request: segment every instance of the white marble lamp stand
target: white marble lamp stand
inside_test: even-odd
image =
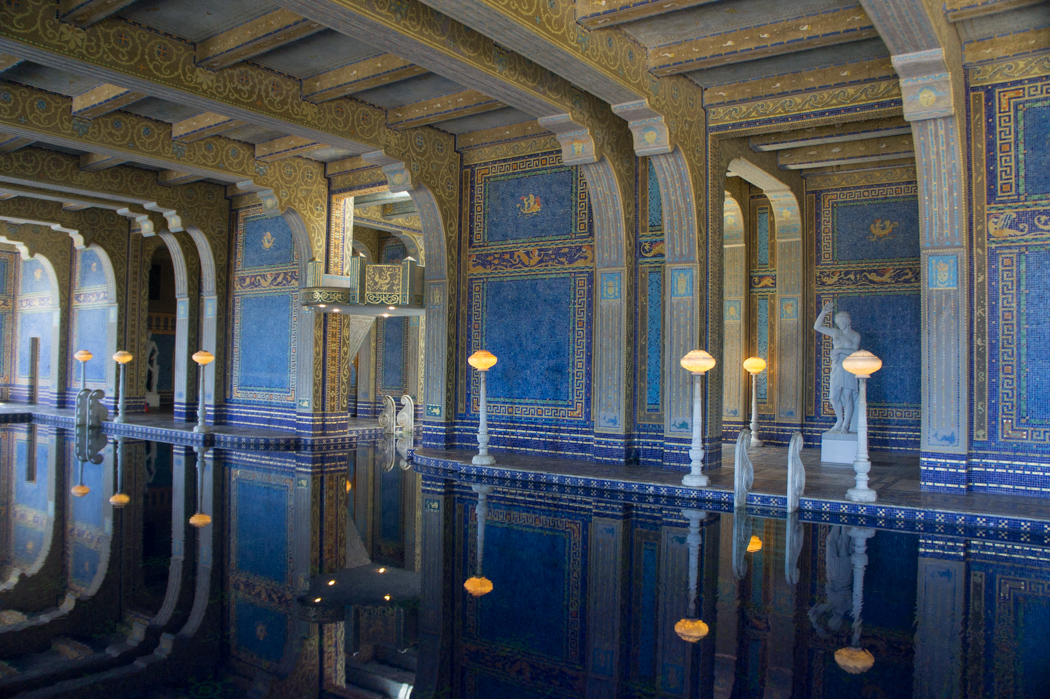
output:
[[[689,453],[691,461],[690,466],[690,473],[685,476],[682,481],[683,485],[691,487],[701,487],[709,485],[709,478],[702,473],[704,450],[702,446],[702,400],[701,381],[703,374],[715,366],[716,360],[706,351],[697,349],[689,352],[680,361],[681,366],[693,375],[693,388],[692,439]]]
[[[883,362],[869,351],[859,350],[846,357],[842,366],[859,379],[859,392],[857,424],[857,453],[853,466],[856,476],[856,486],[848,490],[846,494],[847,499],[857,502],[874,502],[878,499],[876,491],[868,487],[868,474],[871,468],[871,464],[868,453],[867,414],[866,383],[870,376],[881,368]]]

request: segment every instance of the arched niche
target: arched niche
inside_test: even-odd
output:
[[[74,291],[70,309],[70,355],[81,348],[90,351],[96,358],[86,364],[88,388],[102,388],[110,400],[116,398],[117,365],[110,359],[118,348],[119,312],[123,299],[118,298],[116,278],[111,258],[100,245],[93,243],[85,248],[74,250],[71,281]],[[73,405],[81,384],[78,371],[71,371],[66,381],[67,405]],[[75,367],[75,360],[70,359],[70,366]]]
[[[803,293],[803,255],[801,229],[801,209],[794,193],[785,183],[743,158],[736,158],[729,162],[729,174],[737,176],[761,189],[769,201],[776,229],[776,252],[777,268],[775,306],[769,311],[775,320],[776,357],[766,358],[771,365],[775,364],[775,423],[800,426],[803,416],[803,356],[804,340],[803,331],[804,315],[802,311]]]
[[[16,299],[33,298],[34,300],[15,312],[15,390],[11,392],[20,399],[57,406],[59,402],[65,344],[63,334],[61,294],[57,271],[51,260],[40,252],[30,258],[22,257],[17,283]],[[33,336],[39,339],[35,396],[32,389],[30,376],[32,372],[30,348]]]

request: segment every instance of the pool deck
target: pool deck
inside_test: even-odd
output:
[[[335,436],[314,436],[299,434],[289,430],[278,430],[221,424],[208,426],[210,432],[200,433],[193,431],[197,423],[176,421],[171,413],[139,413],[127,415],[127,421],[119,424],[111,419],[102,422],[102,430],[107,434],[193,446],[206,446],[227,449],[281,451],[335,449],[354,446],[357,442],[383,438],[384,432],[375,419],[350,419],[347,434]],[[0,423],[33,422],[72,429],[75,425],[74,410],[16,403],[0,404]]]
[[[806,484],[800,507],[803,519],[820,520],[819,515],[858,515],[888,522],[916,522],[935,525],[919,528],[936,533],[938,525],[988,528],[1050,536],[1050,499],[1019,495],[976,492],[954,493],[923,491],[920,487],[920,470],[918,454],[872,453],[869,486],[879,493],[876,503],[856,503],[845,499],[846,490],[854,485],[854,472],[851,465],[822,463],[819,449],[803,449],[802,458],[806,471]],[[599,464],[592,461],[549,458],[541,456],[495,453],[496,465],[484,467],[470,464],[474,451],[417,449],[412,454],[413,463],[426,472],[455,474],[457,479],[560,492],[605,491],[617,498],[637,502],[662,502],[722,511],[732,510],[734,470],[732,443],[724,445],[722,467],[706,471],[711,483],[701,489],[682,486],[683,471],[653,466]],[[754,467],[754,482],[748,497],[748,509],[783,516],[786,506],[787,446],[764,446],[749,451]]]

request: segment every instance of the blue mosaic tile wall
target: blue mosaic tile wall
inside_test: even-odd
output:
[[[1047,408],[1046,343],[1050,336],[1050,316],[1045,312],[1050,295],[1050,76],[1044,74],[1010,80],[1018,74],[1008,72],[969,88],[968,116],[971,145],[974,242],[973,257],[973,357],[971,409],[972,439],[965,483],[969,489],[1028,493],[1050,498],[1050,412]]]
[[[593,444],[591,412],[591,348],[593,328],[594,239],[586,183],[580,169],[563,165],[559,151],[476,164],[465,169],[469,187],[462,195],[471,203],[461,239],[462,278],[455,444],[465,447],[475,446],[478,409],[478,375],[466,363],[467,356],[480,349],[487,349],[499,358],[488,374],[488,414],[493,448],[568,454],[589,454]]]
[[[665,248],[661,196],[655,172],[648,158],[637,158],[636,163],[636,186],[639,200],[637,221],[635,258],[638,265],[636,285],[638,300],[635,320],[636,326],[636,340],[635,397],[636,401],[635,450],[643,463],[660,463],[662,459],[662,447],[656,436],[663,434],[663,359],[664,345],[663,322],[664,307],[663,302]],[[648,440],[641,435],[652,435]]]
[[[273,427],[294,428],[297,359],[299,262],[292,231],[282,216],[264,216],[260,205],[236,211],[236,227],[230,264],[233,290],[230,299],[230,367],[227,377],[226,421],[232,424],[265,424]]]
[[[807,191],[816,229],[813,240],[816,265],[813,291],[815,302],[812,318],[828,301],[835,304],[832,315],[843,310],[851,315],[852,327],[861,334],[861,346],[883,359],[883,368],[868,381],[869,437],[871,448],[911,451],[918,450],[921,415],[921,323],[919,251],[920,233],[917,182],[913,179],[898,182]],[[813,332],[815,345],[810,372],[814,379],[806,406],[806,436],[812,443],[819,444],[819,434],[834,424],[834,413],[829,400],[831,339]]]
[[[767,361],[767,369],[758,375],[756,385],[758,400],[758,418],[760,425],[770,426],[774,423],[775,399],[774,390],[777,367],[775,359],[776,353],[776,316],[770,311],[775,307],[776,299],[777,266],[776,253],[776,228],[769,201],[758,188],[752,187],[747,203],[748,209],[744,214],[749,223],[745,234],[748,240],[748,294],[750,309],[749,356],[761,357]],[[748,411],[745,420],[750,418],[750,405]]]
[[[96,358],[85,364],[88,386],[92,388],[105,388],[106,359],[113,353],[107,351],[107,335],[110,313],[106,306],[110,301],[107,290],[108,284],[102,262],[94,249],[73,250],[73,267],[74,285],[72,299],[69,357],[68,366],[76,368],[67,375],[67,388],[76,391],[80,386],[80,364],[72,359],[72,354],[81,349],[88,349]]]
[[[15,290],[15,280],[20,264],[19,254],[14,252],[0,252],[0,385],[9,386],[13,381],[12,372],[13,363],[12,350],[15,339],[15,307],[16,303]]]
[[[30,373],[30,337],[39,337],[38,373],[39,377],[38,395],[45,403],[54,401],[51,392],[51,351],[53,336],[53,326],[58,303],[57,290],[52,291],[50,277],[39,260],[20,260],[16,313],[17,334],[15,356],[17,369],[15,382],[27,386]]]

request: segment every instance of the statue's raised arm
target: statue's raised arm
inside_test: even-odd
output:
[[[815,331],[833,337],[837,334],[835,328],[829,328],[824,326],[824,321],[829,312],[833,309],[834,302],[828,302],[823,307],[817,318],[813,327]]]

